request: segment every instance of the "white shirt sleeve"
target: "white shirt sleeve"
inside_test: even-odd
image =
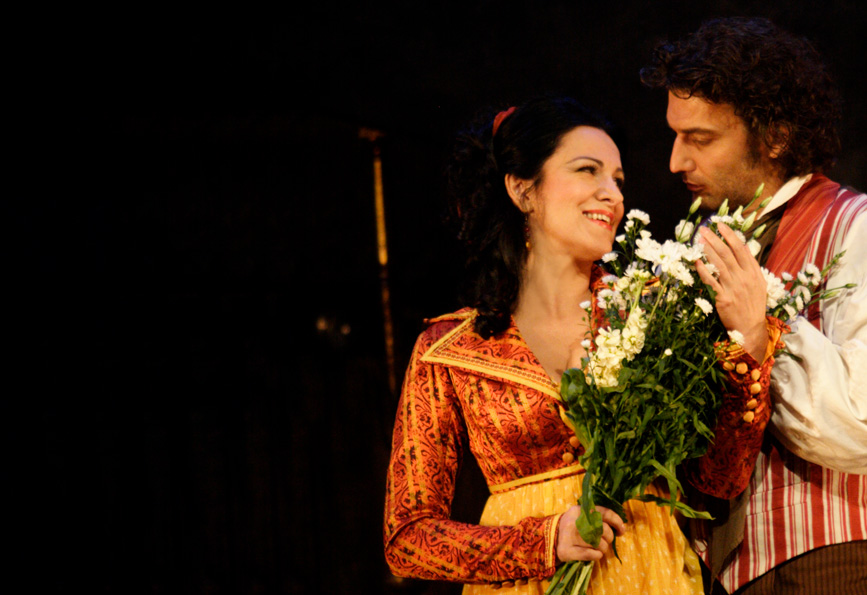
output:
[[[788,351],[801,360],[783,354],[778,356],[772,373],[771,386],[774,406],[770,426],[771,430],[784,446],[801,458],[838,471],[857,474],[867,474],[867,211],[858,216],[846,237],[843,249],[847,251],[829,278],[827,287],[832,288],[851,283],[856,286],[824,301],[822,313],[824,334],[802,317],[789,322],[793,332],[783,337]]]

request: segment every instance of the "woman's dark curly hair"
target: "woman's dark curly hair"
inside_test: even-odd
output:
[[[589,126],[604,130],[617,142],[613,126],[603,117],[591,111],[572,98],[536,98],[519,107],[501,122],[496,134],[492,139],[493,113],[485,113],[477,122],[458,134],[453,154],[446,170],[450,202],[450,219],[457,229],[457,235],[467,251],[466,269],[467,285],[464,291],[464,302],[478,310],[474,329],[485,338],[507,329],[519,294],[521,278],[527,255],[524,233],[525,216],[513,203],[506,190],[505,181],[506,173],[539,184],[544,163],[554,152],[565,134],[579,126]]]
[[[651,65],[641,70],[641,82],[653,88],[664,88],[682,97],[698,96],[713,103],[732,105],[736,115],[743,119],[754,139],[760,139],[769,147],[782,141],[784,147],[777,161],[784,178],[829,170],[841,148],[837,128],[841,113],[841,100],[828,72],[819,55],[810,42],[784,31],[765,18],[732,17],[708,20],[694,33],[677,42],[661,44],[656,48]]]

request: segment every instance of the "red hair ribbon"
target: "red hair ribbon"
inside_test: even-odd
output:
[[[492,137],[495,136],[502,121],[510,115],[515,111],[516,107],[512,106],[512,107],[498,113],[495,117],[493,122],[492,133]]]

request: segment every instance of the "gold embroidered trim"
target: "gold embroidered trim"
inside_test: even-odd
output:
[[[524,370],[511,364],[487,361],[456,353],[451,347],[474,323],[475,315],[472,315],[434,343],[420,360],[426,363],[436,363],[459,367],[474,372],[526,386],[544,393],[558,400],[560,399],[559,389],[546,374],[543,378],[538,374],[528,370]]]
[[[584,468],[580,464],[576,463],[567,467],[557,469],[521,478],[508,482],[489,487],[491,494],[502,493],[522,486],[545,481],[552,479],[561,478],[579,474],[584,472]]]

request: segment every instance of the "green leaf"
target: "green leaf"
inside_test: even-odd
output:
[[[583,540],[593,547],[598,547],[600,542],[603,530],[602,515],[596,509],[589,510],[582,507],[576,522],[577,529]]]
[[[593,547],[597,547],[601,538],[603,527],[601,514],[596,510],[593,498],[593,486],[591,473],[587,471],[582,484],[581,505],[581,509],[578,517],[576,520],[576,527],[582,539]]]
[[[681,501],[675,501],[675,509],[686,517],[707,520],[713,520],[714,517],[707,511],[697,511]],[[645,502],[654,502],[660,506],[671,506],[671,500],[651,494],[643,494],[635,499]]]

